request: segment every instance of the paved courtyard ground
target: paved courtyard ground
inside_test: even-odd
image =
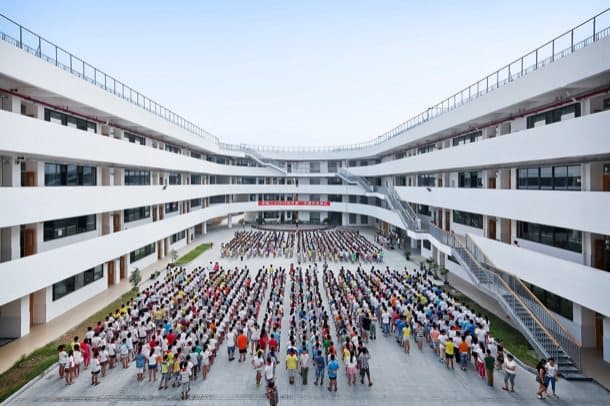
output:
[[[519,368],[516,380],[516,393],[501,391],[502,375],[496,372],[494,389],[489,387],[471,369],[466,372],[448,370],[435,359],[427,347],[422,354],[413,345],[411,355],[406,355],[391,339],[381,336],[367,345],[372,356],[370,364],[374,384],[371,388],[366,385],[348,386],[344,373],[339,373],[338,392],[332,394],[324,387],[313,385],[313,372],[310,368],[310,382],[306,387],[300,384],[290,385],[282,362],[276,371],[281,404],[300,405],[401,405],[417,404],[436,405],[511,404],[596,405],[610,405],[610,393],[594,383],[558,381],[557,386],[558,399],[538,400],[535,395],[537,385],[532,374]],[[190,400],[181,401],[179,389],[175,388],[159,391],[156,384],[136,381],[134,364],[127,370],[114,368],[96,387],[90,386],[89,373],[85,370],[72,386],[65,386],[55,369],[11,400],[8,404],[46,404],[55,403],[115,405],[143,404],[168,405],[187,403],[202,405],[263,405],[268,403],[264,396],[264,387],[256,388],[254,372],[249,363],[228,362],[225,342],[220,348],[219,354],[205,382],[192,382]],[[188,266],[192,268],[218,259],[226,268],[247,264],[252,273],[265,264],[289,266],[290,259],[257,259],[244,262],[220,259],[220,242],[230,240],[233,230],[221,229],[208,234],[215,245]],[[385,265],[393,267],[416,266],[406,262],[399,253],[390,251],[385,255]],[[286,348],[287,333],[282,335],[282,347]],[[287,292],[284,302],[287,309],[290,301]],[[331,269],[337,270],[341,265],[333,263]],[[356,266],[343,263],[352,270]],[[329,302],[323,293],[326,307]]]

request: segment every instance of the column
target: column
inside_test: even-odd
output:
[[[228,224],[228,228],[232,229],[232,214],[228,214],[227,218]]]
[[[207,221],[206,221],[204,222],[203,223],[203,235],[207,235]]]
[[[588,348],[595,347],[595,312],[583,306],[573,303],[573,322],[576,328],[576,338],[581,340],[583,348]]]

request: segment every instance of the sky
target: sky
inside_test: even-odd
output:
[[[2,0],[0,12],[216,135],[224,142],[276,145],[334,145],[355,143],[372,139],[608,7],[608,1],[485,1],[252,1],[140,1]]]

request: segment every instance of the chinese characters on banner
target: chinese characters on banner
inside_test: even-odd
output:
[[[258,201],[258,206],[330,206],[330,201],[304,201],[299,200],[295,201]]]

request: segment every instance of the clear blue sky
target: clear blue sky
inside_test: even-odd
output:
[[[3,0],[0,4],[1,12],[217,135],[225,142],[289,145],[342,144],[371,139],[564,31],[608,7],[608,1],[449,1],[303,1],[299,2],[265,1],[57,1]]]

